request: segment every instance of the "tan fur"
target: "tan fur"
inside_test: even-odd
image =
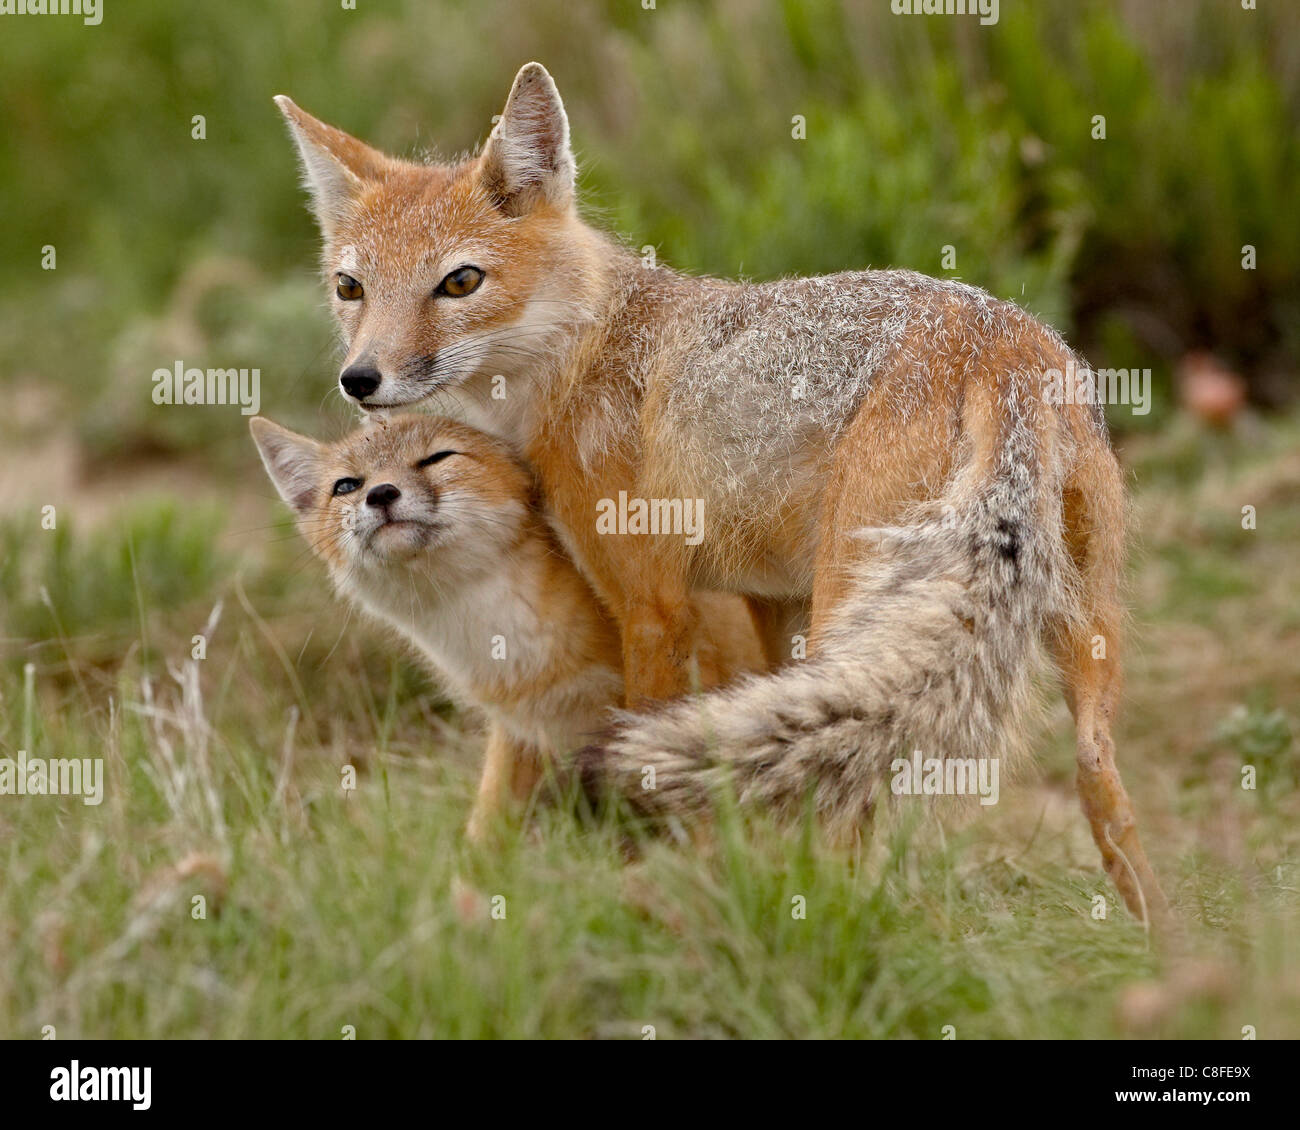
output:
[[[628,704],[676,698],[686,691],[701,625],[690,593],[704,586],[746,595],[757,610],[771,663],[788,651],[773,627],[807,607],[812,622],[808,659],[736,689],[627,719],[613,739],[585,757],[587,775],[657,812],[698,808],[712,787],[730,776],[745,799],[794,810],[809,791],[830,825],[856,828],[869,816],[891,757],[924,743],[928,757],[1004,757],[1013,748],[1040,638],[1051,643],[1077,711],[1081,799],[1108,868],[1134,912],[1147,918],[1164,904],[1134,830],[1109,740],[1121,650],[1118,589],[1123,557],[1123,488],[1099,409],[1046,400],[1045,374],[1075,359],[1060,337],[1018,308],[966,285],[899,271],[868,271],[750,285],[685,276],[645,263],[582,221],[576,209],[567,121],[553,82],[537,63],[521,70],[502,119],[480,155],[458,163],[372,172],[382,159],[282,101],[307,165],[331,275],[353,260],[368,294],[364,303],[335,302],[351,361],[373,358],[383,380],[364,408],[435,401],[518,444],[538,472],[554,529],[619,625]],[[622,490],[642,498],[704,498],[709,530],[698,547],[672,536],[601,536],[594,521],[597,505]],[[427,297],[449,263],[470,262],[487,272],[480,292],[455,302]],[[646,763],[661,768],[658,793],[639,796],[632,782]],[[312,165],[341,164],[361,185],[341,188]],[[1099,665],[1084,642],[1105,633],[1108,658]]]
[[[458,422],[432,417],[411,416],[371,424],[332,444],[320,444],[257,417],[250,424],[271,479],[296,512],[300,530],[328,569],[340,595],[396,630],[428,662],[451,696],[487,714],[489,730],[483,773],[469,831],[475,839],[484,835],[503,803],[527,799],[549,766],[585,742],[623,693],[617,628],[559,545],[539,511],[533,477],[503,443]],[[712,687],[763,664],[759,644],[746,606],[736,597],[700,594],[708,631],[696,655],[701,686]],[[367,503],[370,489],[390,483],[401,495],[385,509]],[[339,497],[331,493],[336,481],[360,480],[361,486]],[[444,451],[456,452],[429,466],[417,466],[425,457]]]

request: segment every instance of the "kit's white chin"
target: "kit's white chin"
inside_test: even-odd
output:
[[[367,540],[367,550],[370,555],[384,562],[404,561],[423,554],[440,539],[442,528],[422,522],[406,521],[395,521],[377,527]]]

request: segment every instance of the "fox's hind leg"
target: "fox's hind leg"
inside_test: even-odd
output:
[[[798,642],[801,636],[805,642],[809,629],[809,608],[805,601],[783,601],[747,596],[746,601],[762,644],[768,669],[772,671],[799,656]]]
[[[1119,595],[1124,554],[1124,505],[1121,472],[1111,452],[1100,446],[1077,469],[1064,494],[1064,518],[1067,542],[1081,580],[1078,621],[1060,625],[1052,643],[1076,726],[1077,789],[1106,870],[1132,913],[1147,924],[1168,925],[1171,912],[1139,839],[1133,809],[1115,762],[1115,746],[1111,735],[1122,687],[1121,642],[1124,617]]]
[[[1071,643],[1068,655],[1059,660],[1068,685],[1067,696],[1076,722],[1077,786],[1083,810],[1088,820],[1106,870],[1131,912],[1146,923],[1159,923],[1168,916],[1168,905],[1139,839],[1134,812],[1115,762],[1115,745],[1111,735],[1120,689],[1119,660],[1113,626],[1096,622],[1088,639]],[[1105,640],[1106,659],[1093,659],[1092,639]]]

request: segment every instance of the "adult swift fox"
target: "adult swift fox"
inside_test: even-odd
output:
[[[332,444],[319,443],[257,416],[249,425],[273,485],[295,512],[300,530],[327,567],[340,595],[399,632],[426,659],[453,698],[484,711],[490,721],[485,765],[469,827],[470,838],[481,838],[505,801],[527,799],[548,765],[579,747],[623,695],[618,630],[541,517],[533,476],[500,441],[455,421],[412,415],[363,428]],[[762,651],[748,610],[735,596],[699,595],[705,637],[699,653],[701,685],[713,686],[762,665]]]
[[[553,526],[619,625],[629,707],[682,695],[698,629],[690,591],[717,588],[749,597],[763,626],[773,667],[791,655],[785,626],[805,607],[812,618],[805,659],[738,687],[625,718],[612,737],[583,757],[592,787],[615,787],[647,811],[695,809],[724,775],[744,799],[793,810],[809,797],[832,830],[851,834],[871,812],[892,762],[920,748],[926,757],[1010,757],[1041,642],[1055,660],[1077,725],[1078,790],[1106,869],[1134,913],[1148,920],[1167,906],[1141,846],[1110,738],[1120,690],[1125,491],[1099,407],[1047,395],[1054,373],[1074,372],[1075,357],[1057,334],[1017,307],[969,286],[893,269],[751,284],[685,276],[645,261],[579,217],[567,117],[550,74],[533,62],[523,67],[481,153],[451,164],[416,164],[388,157],[278,98],[295,139],[324,239],[324,270],[347,349],[339,384],[361,408],[395,408],[436,398],[519,446],[538,473]],[[640,499],[704,499],[708,528],[698,545],[672,534],[608,536],[596,520],[619,491]],[[639,789],[644,765],[657,766],[657,789]]]

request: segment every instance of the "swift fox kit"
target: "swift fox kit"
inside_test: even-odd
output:
[[[486,762],[469,831],[477,839],[506,798],[526,799],[551,761],[576,749],[607,722],[605,714],[623,695],[618,631],[539,514],[533,478],[503,443],[454,421],[414,415],[364,427],[334,444],[322,444],[258,417],[249,424],[267,471],[315,553],[326,563],[339,594],[400,633],[429,662],[453,698],[483,710],[489,721]],[[701,594],[705,641],[700,650],[700,681],[709,687],[762,664],[761,649],[747,608],[735,597]]]
[[[326,279],[347,350],[339,384],[363,410],[437,400],[518,446],[537,472],[555,531],[618,623],[629,706],[681,696],[699,627],[690,592],[716,588],[747,596],[761,621],[772,667],[792,656],[785,626],[804,609],[812,618],[806,658],[735,688],[630,717],[582,762],[592,788],[614,787],[651,812],[698,809],[724,776],[744,799],[796,810],[810,793],[830,829],[852,836],[872,811],[891,763],[920,749],[926,758],[1011,756],[1041,642],[1054,660],[1076,721],[1079,795],[1106,868],[1134,913],[1146,919],[1165,907],[1115,764],[1111,731],[1120,691],[1125,492],[1099,407],[1047,397],[1048,375],[1079,361],[1056,333],[1019,308],[972,287],[896,269],[753,284],[689,277],[644,261],[579,217],[567,118],[551,76],[535,62],[523,67],[481,153],[453,164],[416,164],[388,157],[278,98],[295,140],[323,236]],[[698,545],[673,535],[601,536],[596,515],[621,490],[637,498],[704,499],[707,524]],[[643,765],[658,767],[656,791],[636,788]]]

